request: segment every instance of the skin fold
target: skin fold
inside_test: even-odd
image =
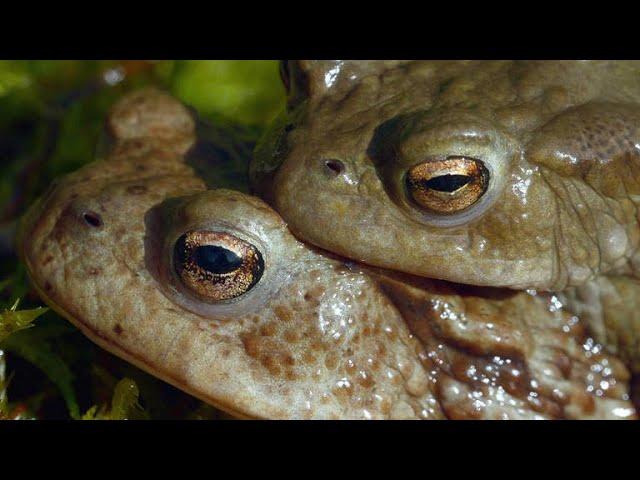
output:
[[[640,371],[640,319],[634,306],[640,295],[638,204],[640,197],[640,62],[630,61],[323,61],[288,61],[282,71],[289,94],[288,107],[257,147],[250,174],[255,190],[281,214],[294,233],[305,241],[360,262],[421,276],[474,285],[556,292],[572,312],[579,313],[598,340],[624,359],[635,372]],[[412,191],[420,187],[424,172],[448,159],[459,163],[464,157],[467,171],[480,161],[484,193],[466,209],[455,210],[467,197],[437,193],[436,198],[445,198],[441,205]],[[454,213],[437,210],[448,206]]]
[[[416,419],[599,418],[636,418],[636,412],[629,399],[629,372],[620,361],[588,337],[579,319],[563,311],[556,296],[453,284],[356,264],[298,241],[280,216],[262,200],[234,190],[210,187],[189,163],[198,142],[193,118],[179,102],[158,90],[148,89],[129,94],[114,106],[106,124],[111,141],[100,159],[57,181],[29,211],[22,224],[20,245],[31,279],[44,300],[100,346],[181,389],[236,416],[252,418]],[[218,302],[196,295],[175,275],[176,246],[183,233],[211,231],[220,237],[251,245],[261,254],[261,276],[251,288],[233,299]]]

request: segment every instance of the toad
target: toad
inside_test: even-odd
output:
[[[260,199],[235,190],[211,187],[189,163],[198,142],[194,119],[181,103],[159,90],[147,89],[129,94],[114,106],[107,120],[110,145],[96,161],[58,180],[30,210],[22,222],[20,246],[30,277],[43,299],[103,348],[183,390],[235,416],[248,418],[421,419],[462,418],[636,418],[628,393],[629,373],[622,363],[588,338],[578,318],[564,312],[555,299],[524,292],[462,286],[359,265],[302,243],[294,237],[279,214]]]
[[[635,61],[332,61],[285,61],[282,72],[289,97],[287,111],[275,122],[257,149],[250,176],[257,191],[273,205],[295,234],[303,240],[356,261],[421,276],[474,285],[555,292],[570,309],[588,323],[594,337],[626,361],[635,372],[640,372],[640,268],[638,212],[640,189],[640,63]]]

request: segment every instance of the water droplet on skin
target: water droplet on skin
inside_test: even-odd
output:
[[[636,413],[635,412],[633,408],[629,408],[617,407],[619,408],[614,408],[612,411],[614,415],[620,418],[627,418],[632,416]]]
[[[336,382],[336,386],[339,388],[349,388],[351,387],[351,383],[349,382],[347,378],[343,378]]]
[[[549,300],[549,311],[552,312],[560,311],[563,307],[563,305],[556,295],[552,295]]]
[[[331,88],[334,84],[338,77],[343,65],[343,61],[338,61],[334,67],[330,69],[326,74],[325,72],[324,80],[326,88]]]
[[[125,70],[121,67],[110,69],[103,73],[103,79],[108,85],[113,86],[123,81],[125,77]]]

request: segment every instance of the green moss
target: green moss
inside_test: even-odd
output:
[[[82,420],[117,420],[140,419],[147,418],[146,414],[138,402],[139,395],[139,391],[135,382],[128,378],[124,378],[116,384],[113,394],[110,407],[103,405],[100,407],[94,405],[82,416]]]
[[[39,307],[34,309],[26,310],[17,310],[19,300],[16,300],[12,307],[0,313],[0,343],[1,343],[12,334],[16,332],[30,327],[34,320],[46,312],[48,308]]]

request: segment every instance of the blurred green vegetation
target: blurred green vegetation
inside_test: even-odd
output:
[[[202,114],[226,117],[230,120],[245,124],[263,125],[271,120],[284,105],[284,89],[279,78],[277,62],[262,60],[258,61],[186,61],[177,63],[171,80],[171,88],[174,94],[188,104],[195,106]]]
[[[42,302],[30,288],[24,267],[17,258],[14,244],[17,221],[29,206],[57,176],[70,172],[93,160],[105,116],[110,106],[125,92],[144,85],[156,85],[168,90],[197,111],[203,119],[216,123],[243,127],[243,135],[257,138],[263,128],[284,105],[284,91],[279,79],[277,61],[0,61],[0,224],[0,418],[28,419],[33,418],[115,419],[136,418],[220,418],[221,414],[214,409],[150,376],[93,345],[76,329],[54,312],[43,307]]]

